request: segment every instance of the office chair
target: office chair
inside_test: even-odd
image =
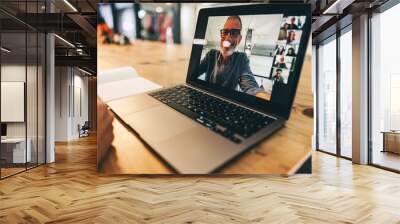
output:
[[[79,128],[79,124],[78,126],[79,130],[79,138],[82,137],[87,137],[89,134],[90,124],[89,126],[89,121],[85,121],[84,125],[81,125],[83,126]]]

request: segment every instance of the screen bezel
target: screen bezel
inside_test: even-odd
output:
[[[300,40],[299,47],[294,66],[291,76],[291,81],[289,90],[287,95],[288,99],[287,102],[282,103],[263,100],[251,95],[226,88],[201,80],[197,78],[192,78],[197,74],[196,70],[200,62],[203,45],[197,44],[193,44],[190,59],[186,82],[188,84],[193,86],[233,100],[239,103],[265,113],[270,113],[286,119],[289,119],[290,114],[299,80],[309,39],[311,27],[311,6],[308,4],[251,4],[253,5],[230,6],[226,7],[206,8],[201,9],[199,12],[194,39],[205,39],[206,30],[209,17],[215,16],[244,15],[273,14],[284,14],[284,16],[306,16],[305,22],[302,29],[302,35]]]

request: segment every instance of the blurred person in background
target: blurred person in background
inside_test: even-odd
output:
[[[98,17],[97,32],[97,40],[101,43],[105,44],[108,43],[112,43],[112,41],[114,33],[112,29],[107,25],[103,17],[102,17],[100,13]]]
[[[99,16],[97,28],[97,39],[100,43],[105,44],[113,44],[111,43],[122,45],[126,45],[130,44],[130,42],[129,38],[122,34],[114,32],[114,30],[109,27],[100,13]]]

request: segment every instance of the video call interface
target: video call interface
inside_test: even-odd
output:
[[[199,66],[198,79],[220,86],[231,89],[258,97],[264,100],[270,100],[275,85],[280,85],[289,88],[288,83],[294,71],[294,66],[296,61],[304,23],[305,23],[306,16],[286,16],[282,14],[269,14],[267,15],[245,15],[219,16],[209,17],[207,25],[205,38]]]

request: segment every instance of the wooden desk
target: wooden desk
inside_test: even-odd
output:
[[[383,134],[383,148],[382,152],[390,152],[398,154],[400,154],[400,131],[384,131],[380,132]]]
[[[32,141],[30,138],[24,139],[26,138],[4,138],[6,139],[1,139],[2,149],[2,158],[0,159],[4,159],[5,163],[12,164],[25,164],[25,162],[31,162],[31,151]],[[26,149],[25,150],[25,145],[27,145]],[[26,140],[27,144],[24,144]]]
[[[313,108],[313,96],[311,90],[311,58],[307,58],[300,81],[290,120],[286,123],[285,127],[224,168],[220,173],[229,174],[247,174],[268,173],[289,175],[295,173],[311,156],[311,138],[313,130],[313,119],[303,114],[303,110]],[[185,82],[191,46],[175,45],[167,45],[157,42],[139,41],[130,46],[98,45],[98,70],[130,66],[134,67],[140,76],[167,87]],[[155,174],[166,174],[171,172],[143,143],[118,120],[114,118],[113,125],[114,138],[112,145],[101,165],[101,171],[106,173]]]

